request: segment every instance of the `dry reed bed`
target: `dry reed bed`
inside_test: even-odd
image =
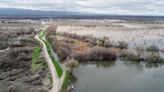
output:
[[[127,42],[132,41],[136,39],[138,39],[148,35],[153,35],[164,36],[164,32],[161,28],[161,31],[160,29],[156,30],[149,29],[135,28],[130,28],[122,27],[124,28],[104,27],[85,27],[69,26],[60,26],[57,28],[57,32],[63,33],[64,32],[75,34],[83,36],[90,35],[94,37],[100,38],[107,37],[112,41],[123,41]]]
[[[97,39],[97,38],[90,36],[80,36],[75,34],[65,33],[59,33],[56,35],[64,36],[62,37],[67,37],[72,39],[76,39],[82,41],[88,42],[92,44],[93,46],[98,45],[98,47],[94,47],[88,50],[83,53],[76,53],[76,55],[74,55],[74,58],[80,61],[88,61],[86,60],[93,61],[91,60],[95,61],[108,60],[112,60],[116,59],[116,56],[118,56],[122,59],[133,61],[138,61],[136,62],[144,61],[152,63],[161,63],[163,62],[163,58],[161,58],[160,53],[161,52],[162,52],[157,46],[153,45],[149,46],[146,48],[138,46],[136,48],[132,49],[128,49],[128,44],[125,42],[118,42],[118,44],[113,44],[115,43],[110,42],[108,38]],[[116,52],[109,50],[111,48],[111,47],[117,49],[115,48],[121,49],[116,51]],[[108,56],[108,58],[105,57]],[[106,48],[110,48],[108,49]],[[102,47],[99,47],[100,46]],[[105,48],[102,48],[103,47]]]

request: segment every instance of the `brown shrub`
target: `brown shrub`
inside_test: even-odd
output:
[[[160,53],[150,52],[147,54],[146,60],[147,62],[152,63],[161,63],[163,61],[159,54]]]
[[[6,49],[7,48],[9,44],[8,43],[8,38],[4,37],[7,35],[1,34],[0,35],[0,49]]]
[[[79,53],[75,55],[74,54],[74,58],[78,60],[79,61],[102,61],[111,60],[115,60],[116,58],[116,53],[113,52],[103,47],[96,46],[92,48],[91,48],[85,52],[83,53]]]
[[[153,52],[154,51],[148,52],[146,52],[141,54],[139,51],[129,49],[127,50],[122,50],[120,54],[120,57],[123,59],[131,61],[144,61],[150,63],[162,63],[163,61],[164,60],[160,57],[159,53]]]
[[[59,59],[64,60],[69,56],[71,52],[72,52],[71,47],[68,43],[64,42],[60,42],[56,41],[54,42],[53,40],[53,50],[56,52],[59,57]]]
[[[93,35],[82,36],[75,34],[68,33],[64,32],[65,33],[57,33],[58,35],[63,36],[70,38],[79,40],[83,41],[88,42],[94,45],[97,45],[105,47],[115,47],[119,48],[124,49],[128,48],[128,44],[126,42],[122,41],[118,42],[114,42],[110,41],[108,37],[98,38],[91,36]]]
[[[26,39],[20,39],[20,44],[25,45],[33,46],[38,45],[40,44],[37,42],[37,41],[30,38]]]
[[[30,29],[24,28],[22,28],[16,31],[17,36],[23,35],[27,35],[35,33],[34,32],[34,30],[32,30],[29,28]]]
[[[71,47],[69,43],[66,41],[58,41],[56,38],[56,27],[49,27],[46,32],[46,37],[49,42],[52,43],[53,50],[56,52],[59,57],[60,60],[64,60],[69,56],[70,56],[71,51]]]
[[[56,28],[58,27],[54,26],[52,26],[48,28],[47,27],[46,36],[47,37],[51,36],[56,35]]]
[[[31,64],[31,57],[32,59],[31,55],[32,51],[30,52],[29,50],[29,53],[26,53],[27,51],[24,52],[24,50],[17,49],[13,49],[9,51],[7,51],[4,53],[0,55],[0,69],[14,68],[18,69],[19,68],[29,69],[29,65]]]
[[[122,49],[127,49],[128,48],[128,44],[126,42],[122,41],[121,42],[120,40],[119,45],[118,47]]]
[[[151,51],[158,52],[159,50],[159,48],[157,46],[153,45],[149,46],[147,49],[147,51]]]
[[[78,66],[79,62],[78,61],[74,59],[69,59],[71,60],[67,60],[66,65],[66,67],[70,69],[70,71],[71,71]]]
[[[138,54],[135,50],[129,49],[127,50],[125,49],[121,51],[120,56],[121,58],[126,60],[133,61],[141,61],[143,59],[141,59],[139,54],[138,56]]]

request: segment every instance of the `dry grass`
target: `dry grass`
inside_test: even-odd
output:
[[[67,40],[63,41],[68,44],[70,45],[67,47],[71,48],[71,54],[70,52],[68,56],[73,57],[78,60],[81,61],[95,61],[108,60],[112,60],[116,59],[117,55],[117,54],[121,56],[120,57],[126,60],[133,61],[150,61],[152,58],[152,61],[154,61],[152,57],[157,58],[154,60],[158,60],[158,59],[157,55],[151,55],[146,58],[144,54],[145,54],[145,51],[157,52],[160,50],[155,46],[151,46],[146,49],[146,48],[139,47],[135,49],[128,49],[128,45],[127,40],[125,41],[121,39],[121,41],[119,35],[114,38],[118,37],[117,41],[114,40],[107,36],[99,34],[97,34],[102,36],[100,37],[94,36],[96,31],[93,32],[93,29],[92,31],[94,35],[86,34],[84,35],[83,33],[82,35],[78,33],[80,31],[85,31],[90,33],[91,30],[87,31],[83,29],[86,29],[83,27],[79,27],[78,25],[78,28],[76,27],[70,27],[70,32],[69,30],[65,31],[59,32],[60,28],[58,29],[57,34],[58,36],[66,38]],[[123,33],[125,35],[127,32],[127,35],[133,35],[129,37],[136,36],[135,34],[139,34],[143,35],[147,34],[148,31],[144,30],[144,32],[136,31],[135,31],[136,29],[132,31],[115,31],[114,33],[115,35],[115,32],[121,34]],[[123,38],[129,39],[128,36],[123,36],[125,37]],[[87,26],[87,28],[91,29],[93,28],[91,25],[91,28]],[[65,43],[65,47],[64,45],[61,47],[67,48]],[[97,28],[101,29],[102,28],[96,27],[95,26],[95,30]],[[78,29],[77,32],[74,32],[75,29]],[[153,33],[154,35],[158,34],[158,32],[157,33]],[[109,34],[110,37],[113,34]],[[90,45],[89,45],[85,43],[90,43]],[[104,32],[102,32],[106,34],[108,33]],[[144,36],[140,36],[138,37],[142,37]],[[134,41],[134,37],[132,38]],[[57,49],[61,51],[63,50]],[[66,28],[66,30],[68,26],[69,27],[68,25]],[[62,43],[63,39],[61,42]],[[108,29],[107,27],[106,29]],[[97,33],[99,33],[98,31]],[[94,46],[96,47],[93,47]]]
[[[112,47],[120,48],[123,49],[127,49],[128,48],[128,44],[127,43],[123,41],[115,42],[110,41],[108,37],[98,38],[91,36],[87,35],[89,36],[81,36],[76,34],[66,33],[57,33],[57,35],[67,37],[72,39],[76,39],[84,42],[87,42],[93,45],[96,45],[109,48]]]

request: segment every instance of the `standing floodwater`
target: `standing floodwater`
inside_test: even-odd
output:
[[[93,64],[80,64],[79,67],[74,70],[73,74],[77,77],[77,81],[75,83],[76,91],[79,92],[164,92],[164,66],[162,65],[154,64],[150,64],[132,63],[124,61],[121,61],[117,60],[119,61],[109,63]]]

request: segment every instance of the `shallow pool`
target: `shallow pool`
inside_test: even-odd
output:
[[[74,75],[77,79],[75,83],[76,92],[164,92],[164,67],[163,65],[153,64],[135,63],[118,60],[115,62],[105,62],[97,64],[80,64],[78,68],[74,69],[73,73]]]

